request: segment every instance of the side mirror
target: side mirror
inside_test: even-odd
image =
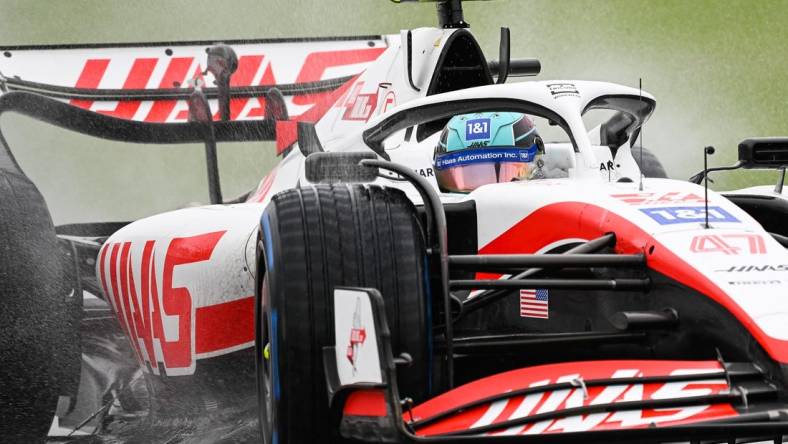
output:
[[[499,64],[497,84],[504,84],[509,74],[510,64],[510,32],[509,28],[501,27],[501,33],[499,51]]]
[[[741,167],[747,169],[780,169],[788,167],[788,137],[774,137],[770,138],[752,138],[743,140],[738,146],[738,157]]]
[[[377,159],[377,154],[370,152],[317,152],[311,154],[306,158],[305,165],[305,173],[307,180],[313,183],[366,182],[373,182],[378,176],[379,172],[378,168],[359,165],[362,160],[371,159]]]
[[[607,121],[600,126],[600,143],[607,146],[615,153],[616,150],[628,140],[629,136],[626,130],[634,123],[634,119],[631,115],[621,112],[617,112]]]
[[[539,60],[535,59],[509,59],[508,76],[514,77],[529,76],[537,76],[541,70],[541,64]],[[501,65],[499,61],[493,60],[488,62],[488,66],[493,76],[498,75],[500,76],[501,69]]]

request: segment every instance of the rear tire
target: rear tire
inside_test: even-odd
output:
[[[356,185],[319,185],[282,192],[274,197],[262,217],[258,257],[258,279],[257,354],[261,429],[264,443],[276,442],[284,444],[326,442],[337,438],[329,414],[321,348],[334,344],[332,294],[335,286],[356,286],[377,288],[384,297],[394,353],[408,352],[414,359],[411,367],[398,370],[398,384],[401,394],[417,400],[424,398],[428,389],[430,367],[428,351],[430,325],[425,294],[425,250],[418,218],[413,204],[398,190]]]
[[[61,251],[46,203],[36,187],[21,171],[0,168],[0,360],[0,379],[4,388],[0,391],[0,434],[6,442],[39,442],[44,440],[54,416],[60,394],[75,394],[79,379],[81,352],[79,329],[81,295],[74,294],[65,256]]]

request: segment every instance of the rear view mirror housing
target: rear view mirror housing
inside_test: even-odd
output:
[[[750,169],[780,169],[788,167],[788,137],[771,137],[767,138],[752,138],[743,140],[738,146],[738,157],[741,168]]]
[[[317,152],[309,155],[305,162],[305,174],[308,181],[314,183],[338,183],[342,182],[359,183],[373,182],[378,176],[379,172],[378,168],[358,164],[363,160],[370,159],[377,159],[377,155],[372,152]]]
[[[627,131],[635,122],[635,118],[628,114],[619,111],[615,114],[607,121],[600,126],[600,143],[607,146],[612,150],[614,155],[616,150],[630,139]]]

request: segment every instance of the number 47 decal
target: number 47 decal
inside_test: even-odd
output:
[[[709,235],[700,235],[693,237],[690,247],[690,251],[696,253],[722,253],[726,255],[739,255],[743,250],[751,254],[766,254],[766,248],[764,240],[762,236],[755,234],[713,234]]]

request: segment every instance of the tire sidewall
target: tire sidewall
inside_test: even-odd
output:
[[[267,444],[287,442],[286,428],[280,426],[286,424],[287,394],[281,387],[285,387],[286,374],[281,367],[282,362],[279,349],[283,330],[278,314],[282,305],[277,276],[273,267],[282,261],[280,257],[275,257],[275,252],[281,251],[278,239],[271,234],[271,228],[277,224],[275,212],[266,210],[261,219],[260,239],[258,243],[258,277],[260,281],[257,300],[258,307],[256,345],[258,352],[256,358],[258,367],[267,365],[263,352],[266,345],[270,344],[269,354],[270,373],[266,379],[261,371],[257,371],[258,385],[258,401],[260,408],[260,426],[263,442]],[[270,402],[266,397],[270,395]],[[274,386],[278,385],[279,391]],[[274,396],[277,391],[279,396]]]
[[[0,434],[11,442],[29,442],[45,438],[57,406],[59,395],[76,396],[81,360],[80,328],[81,296],[74,293],[73,276],[70,270],[72,264],[61,249],[46,203],[35,185],[23,174],[0,169],[0,218],[0,295],[3,299],[0,303],[0,345],[4,362],[0,371],[0,380],[9,388],[0,392]]]
[[[334,344],[332,288],[338,285],[380,288],[387,303],[387,315],[396,335],[392,344],[399,349],[409,351],[419,363],[399,376],[410,389],[402,392],[411,396],[411,390],[425,390],[428,385],[426,291],[423,237],[416,211],[411,202],[400,190],[344,185],[334,187],[318,186],[285,191],[273,197],[261,218],[257,257],[259,278],[257,293],[256,343],[259,353],[270,342],[270,379],[266,380],[261,370],[267,364],[258,362],[260,425],[264,442],[305,443],[317,440],[332,442],[339,439],[337,421],[328,408],[324,377],[323,347]],[[266,402],[265,384],[274,392],[271,401]],[[258,361],[266,359],[258,354]]]

